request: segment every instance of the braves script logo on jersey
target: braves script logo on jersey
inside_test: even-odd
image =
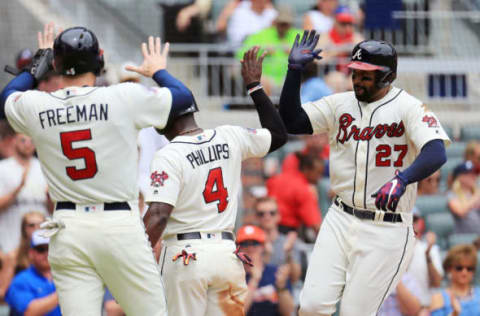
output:
[[[431,116],[425,115],[422,120],[422,122],[426,122],[428,125],[428,127],[438,127],[438,122],[435,117]]]
[[[165,181],[169,178],[167,173],[164,171],[163,170],[160,174],[156,171],[151,174],[151,181],[152,179],[151,186],[157,187],[162,186],[163,186]]]
[[[346,113],[340,116],[339,121],[339,129],[338,133],[336,137],[337,142],[344,143],[353,137],[354,140],[370,141],[373,137],[380,138],[386,135],[389,137],[401,137],[405,132],[405,128],[403,122],[397,123],[396,122],[389,124],[378,124],[375,126],[371,126],[361,129],[354,124],[352,124],[355,119],[350,114]]]

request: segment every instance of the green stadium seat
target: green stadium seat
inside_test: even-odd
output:
[[[473,140],[480,140],[480,126],[473,125],[475,126],[465,126],[461,128],[461,140],[467,142]]]
[[[453,128],[449,126],[442,125],[443,128],[451,140],[453,140],[454,139],[453,134]]]
[[[448,237],[448,241],[449,247],[452,247],[459,244],[472,244],[475,239],[478,238],[478,234],[472,233],[453,233]]]
[[[434,213],[426,215],[425,220],[427,230],[435,232],[438,238],[441,239],[446,240],[452,232],[454,228],[454,222],[453,215],[449,212],[443,212],[439,213]],[[438,243],[442,248],[446,246],[443,241]]]
[[[324,219],[329,208],[332,202],[328,195],[328,193],[330,189],[330,179],[328,178],[323,178],[318,182],[317,186],[318,194],[319,201],[318,201],[322,214],[322,219]]]
[[[465,142],[460,142],[454,142],[452,143],[446,148],[447,158],[463,158],[465,149],[467,143]]]
[[[447,205],[447,200],[446,196],[442,195],[430,195],[426,196],[418,196],[415,205],[420,211],[423,217],[424,216],[435,213],[449,212]]]

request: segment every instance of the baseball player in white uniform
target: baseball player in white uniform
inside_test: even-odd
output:
[[[242,75],[259,114],[262,129],[252,129],[226,125],[211,129],[202,129],[196,125],[193,114],[196,109],[175,117],[172,125],[162,131],[171,142],[156,153],[151,168],[151,185],[145,201],[150,205],[144,220],[151,243],[155,244],[162,233],[164,242],[159,262],[162,276],[164,280],[169,314],[174,315],[244,315],[244,300],[247,293],[245,274],[242,261],[249,264],[247,257],[235,250],[233,230],[238,206],[238,197],[241,187],[241,164],[243,160],[253,157],[262,157],[283,145],[287,138],[286,130],[278,113],[260,85],[261,67],[264,55],[257,59],[258,46],[246,52],[242,64]]]
[[[100,315],[104,286],[108,287],[127,315],[167,315],[163,286],[138,210],[137,165],[137,135],[139,130],[149,126],[165,128],[169,115],[192,106],[193,97],[188,89],[165,71],[169,43],[162,48],[159,38],[150,37],[148,44],[141,44],[145,62],[139,67],[130,66],[132,70],[154,79],[161,87],[148,88],[134,83],[125,83],[108,87],[94,87],[95,79],[103,68],[103,56],[94,33],[83,27],[69,28],[57,36],[53,42],[53,25],[49,24],[40,36],[40,49],[35,56],[32,67],[12,80],[0,94],[1,106],[14,130],[32,137],[47,180],[51,197],[56,204],[52,222],[47,223],[47,234],[52,235],[50,246],[49,259],[63,315]],[[63,88],[52,93],[30,90],[51,59],[53,45],[53,66],[62,76]]]
[[[406,269],[412,255],[414,243],[411,212],[416,198],[416,182],[426,177],[441,167],[446,160],[445,144],[450,141],[434,114],[420,101],[403,90],[390,85],[396,77],[397,65],[397,55],[393,46],[387,42],[370,40],[358,43],[352,52],[352,60],[349,66],[353,71],[353,83],[354,91],[336,94],[300,105],[299,96],[301,69],[307,63],[318,57],[319,50],[314,50],[319,36],[306,30],[301,41],[297,38],[289,57],[289,69],[280,100],[280,113],[289,133],[312,134],[327,132],[330,140],[330,166],[331,188],[337,195],[322,225],[310,260],[305,282],[300,298],[300,315],[330,315],[334,313],[336,304],[341,300],[340,316],[367,316],[376,315],[383,301],[394,288]]]

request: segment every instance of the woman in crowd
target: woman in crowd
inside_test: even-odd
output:
[[[30,261],[28,255],[32,233],[36,230],[40,228],[40,224],[45,221],[45,217],[43,213],[36,211],[32,211],[23,215],[21,225],[21,238],[19,247],[12,252],[13,257],[16,258],[15,263],[15,274],[19,273],[30,266]]]
[[[467,161],[455,167],[453,174],[453,180],[452,189],[448,196],[448,207],[454,216],[455,222],[455,233],[480,233],[480,191],[476,184],[477,177],[473,163],[471,161]]]
[[[449,251],[443,263],[444,269],[448,275],[449,283],[448,287],[444,289],[440,292],[433,295],[431,306],[431,316],[476,316],[480,315],[480,288],[472,286],[476,269],[477,259],[477,255],[476,248],[470,244],[464,244],[452,247]]]

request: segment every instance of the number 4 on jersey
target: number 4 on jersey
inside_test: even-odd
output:
[[[218,168],[210,169],[208,176],[205,187],[203,192],[203,196],[206,203],[210,203],[218,201],[217,206],[218,212],[221,213],[225,210],[228,204],[228,192],[224,185],[222,170],[219,166]]]

